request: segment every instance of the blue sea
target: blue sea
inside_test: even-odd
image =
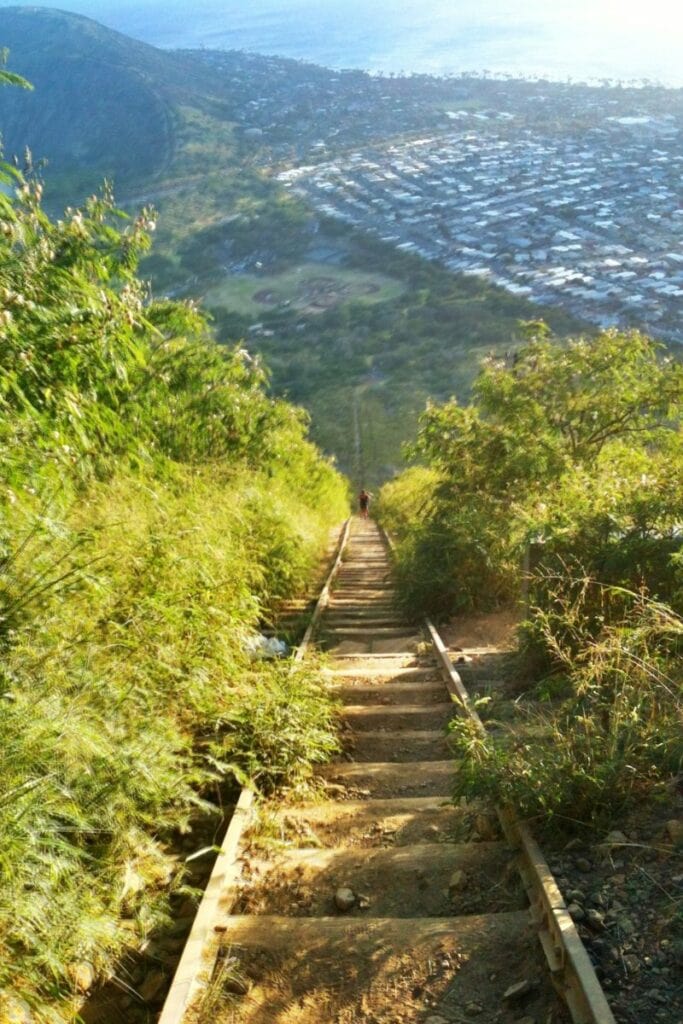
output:
[[[675,0],[450,0],[240,0],[71,0],[43,0],[43,6],[66,8],[87,15],[125,33],[161,47],[235,48],[308,60],[335,68],[357,68],[386,73],[428,72],[432,73],[487,72],[527,76],[544,75],[557,79],[592,80],[596,79],[653,80],[669,85],[683,86],[683,4]]]

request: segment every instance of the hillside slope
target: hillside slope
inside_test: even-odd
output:
[[[92,187],[104,175],[114,178],[118,186],[145,182],[167,166],[174,150],[178,106],[187,102],[207,107],[215,78],[189,57],[158,50],[101,26],[92,20],[63,12],[36,8],[9,7],[0,9],[0,40],[9,49],[12,68],[28,79],[36,89],[33,93],[0,92],[0,117],[6,155],[22,154],[27,145],[36,157],[48,159],[50,176],[68,174],[73,187]]]

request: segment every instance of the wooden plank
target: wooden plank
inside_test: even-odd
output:
[[[332,566],[317,602],[312,616],[301,643],[294,655],[294,662],[299,663],[304,657],[307,649],[310,644],[316,628],[323,613],[329,602],[331,586],[336,576],[342,562],[344,551],[348,542],[352,518],[348,518],[343,527],[334,562]]]
[[[244,787],[241,793],[202,899],[163,1008],[158,1024],[180,1024],[188,1008],[200,992],[203,973],[213,966],[205,962],[205,951],[214,935],[213,928],[216,919],[219,903],[236,882],[240,872],[237,856],[242,835],[252,816],[254,797],[254,792]]]

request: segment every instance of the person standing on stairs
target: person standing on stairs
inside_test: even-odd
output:
[[[359,504],[359,509],[361,518],[366,519],[368,518],[371,495],[363,488],[358,496]]]

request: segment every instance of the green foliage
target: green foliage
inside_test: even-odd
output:
[[[326,450],[335,452],[343,469],[360,483],[375,486],[395,474],[401,463],[401,445],[415,433],[418,414],[429,397],[442,401],[454,392],[463,399],[468,395],[480,359],[488,354],[510,352],[520,344],[519,320],[531,309],[526,301],[476,278],[456,276],[435,264],[396,250],[393,246],[322,219],[315,244],[335,254],[346,274],[349,268],[372,284],[379,270],[403,290],[399,296],[376,302],[343,302],[318,314],[265,306],[257,318],[272,335],[257,335],[253,342],[272,368],[274,388],[306,406],[312,413],[314,436]],[[256,314],[241,318],[218,297],[220,283],[209,292],[219,336],[234,337],[236,332],[245,335]],[[579,325],[560,310],[547,312],[557,330],[565,332]],[[356,426],[359,437],[363,466],[357,465]],[[254,234],[252,251],[258,259],[264,259]],[[223,228],[226,239],[232,234],[232,223]],[[354,422],[354,403],[358,408],[358,421]]]
[[[28,91],[33,91],[33,85],[23,77],[6,69],[6,65],[9,54],[8,48],[3,48],[0,52],[0,85],[12,85]]]
[[[283,784],[294,785],[309,778],[312,765],[328,760],[339,748],[334,711],[327,694],[309,667],[292,670],[290,664],[261,676],[256,685],[246,688],[243,697],[228,720],[227,754],[245,770],[246,777],[254,781],[261,791],[268,792]]]
[[[520,665],[537,684],[536,692],[549,708],[525,738],[480,737],[466,720],[454,724],[461,759],[460,791],[516,805],[524,814],[602,823],[682,765],[681,721],[683,709],[680,524],[683,520],[683,452],[680,426],[683,368],[643,335],[606,332],[593,339],[554,344],[543,327],[510,361],[489,360],[474,385],[472,403],[427,407],[412,452],[426,462],[431,478],[413,471],[383,489],[379,506],[383,518],[398,534],[399,572],[405,600],[436,614],[517,602],[525,582],[527,619],[520,628]]]
[[[609,331],[589,340],[571,341],[561,346],[542,335],[519,350],[511,360],[488,360],[474,384],[472,402],[463,407],[454,399],[442,406],[430,405],[422,416],[413,454],[438,474],[430,494],[427,517],[416,508],[399,533],[405,552],[405,576],[409,601],[439,607],[444,614],[456,607],[485,607],[514,600],[520,591],[524,552],[531,540],[542,542],[542,561],[555,566],[572,557],[606,582],[636,587],[646,582],[660,598],[671,594],[673,577],[661,569],[675,545],[675,528],[683,513],[680,466],[683,453],[677,419],[683,394],[682,366],[661,355],[659,347],[640,334]],[[429,595],[419,577],[433,580]],[[392,503],[390,490],[382,507]]]
[[[249,779],[262,786],[295,783],[334,749],[330,704],[311,679],[267,667],[256,671],[245,653],[245,642],[278,601],[302,589],[318,566],[331,526],[346,513],[346,488],[336,472],[307,439],[306,414],[268,395],[266,371],[245,350],[216,345],[200,312],[190,305],[153,301],[136,275],[137,260],[149,247],[150,210],[131,221],[116,210],[108,189],[55,222],[41,209],[41,185],[6,168],[17,196],[0,195],[0,641],[3,653],[0,692],[0,996],[24,998],[45,1021],[72,1019],[75,1002],[74,964],[88,962],[99,976],[111,972],[121,951],[140,946],[166,915],[168,887],[183,882],[168,845],[173,835],[209,809],[201,797],[207,786]]]

